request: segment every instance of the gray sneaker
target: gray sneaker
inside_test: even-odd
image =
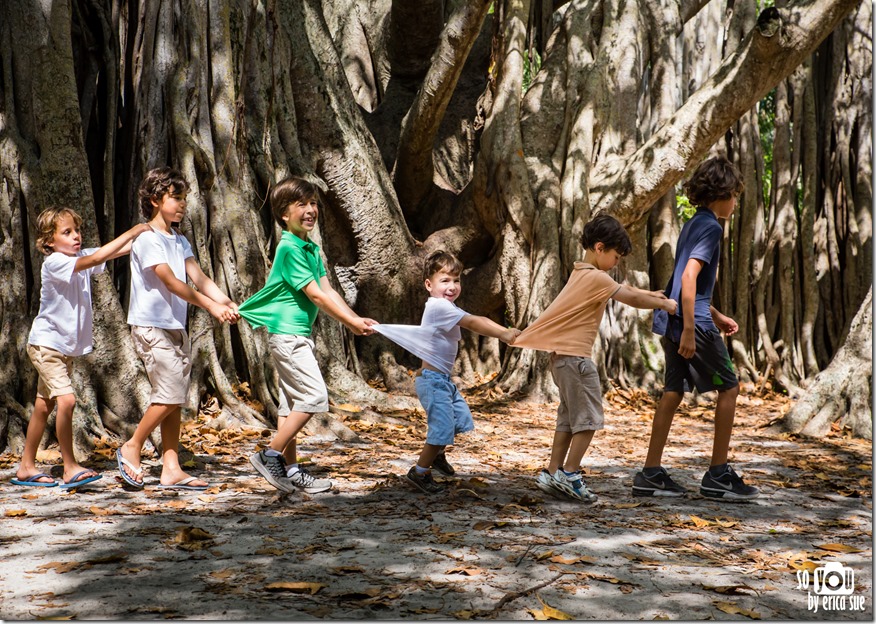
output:
[[[299,467],[299,469],[288,476],[288,480],[291,484],[309,494],[324,492],[332,489],[333,485],[332,481],[328,479],[323,479],[315,478],[304,468]]]
[[[536,484],[539,489],[548,494],[555,496],[564,494],[564,492],[558,487],[554,478],[547,469],[542,469],[536,479]]]
[[[249,460],[251,464],[259,473],[263,477],[273,486],[279,490],[288,493],[294,493],[295,489],[286,476],[286,466],[284,456],[269,456],[263,451],[259,451],[251,456]]]
[[[445,491],[444,487],[434,481],[431,475],[431,472],[427,472],[421,475],[417,473],[415,465],[409,471],[406,476],[406,480],[423,492],[429,494],[439,494]]]
[[[569,474],[565,473],[562,469],[558,469],[552,477],[556,487],[567,497],[586,502],[593,502],[599,499],[597,495],[587,488],[583,481],[582,476],[580,471]]]

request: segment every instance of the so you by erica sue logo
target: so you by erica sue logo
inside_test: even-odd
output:
[[[854,595],[854,570],[837,562],[828,562],[812,570],[797,570],[797,576],[798,584],[796,589],[808,591],[807,608],[814,613],[821,611],[863,611],[865,607],[865,596]]]

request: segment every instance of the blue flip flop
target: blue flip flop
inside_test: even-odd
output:
[[[128,475],[124,469],[125,465],[138,475],[142,475],[143,471],[142,467],[136,467],[123,457],[119,449],[116,453],[117,464],[119,472],[123,480],[129,485],[138,489],[143,489],[144,485],[142,481],[138,482]]]
[[[92,470],[86,469],[75,474],[69,481],[65,481],[60,484],[60,489],[72,489],[89,484],[102,478],[102,474],[96,474],[91,477],[80,479],[77,478],[89,472],[93,472]]]
[[[189,477],[185,478],[174,484],[165,485],[161,484],[157,485],[157,489],[166,490],[179,490],[202,491],[206,490],[210,485],[197,486],[189,485],[191,482],[199,480],[197,477]]]
[[[58,485],[57,481],[53,480],[50,482],[41,482],[36,480],[43,477],[52,478],[51,475],[44,473],[39,473],[25,479],[20,479],[14,478],[10,480],[13,485],[24,487],[54,487]]]

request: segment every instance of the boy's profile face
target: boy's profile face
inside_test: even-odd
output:
[[[314,197],[309,199],[295,202],[288,205],[285,213],[282,218],[286,225],[286,230],[303,240],[308,240],[309,235],[315,227],[318,217],[319,209],[317,199]]]
[[[431,297],[446,299],[452,303],[458,298],[461,293],[461,275],[450,273],[444,269],[441,269],[425,280],[425,286]]]
[[[734,193],[729,199],[716,200],[710,204],[709,208],[710,208],[717,218],[726,219],[730,217],[736,209],[737,197]]]
[[[175,193],[166,192],[157,200],[153,198],[151,202],[153,206],[153,219],[160,216],[168,225],[181,222],[185,215],[187,204],[187,192]]]
[[[619,262],[622,256],[614,249],[607,249],[604,243],[598,241],[593,248],[593,252],[595,256],[594,266],[603,271],[607,271],[614,268]]]
[[[66,213],[59,216],[56,223],[52,241],[46,245],[51,247],[53,251],[62,253],[68,256],[76,256],[81,247],[81,235],[79,227],[76,223],[72,215]]]

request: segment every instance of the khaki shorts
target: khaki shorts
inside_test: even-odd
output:
[[[44,399],[53,399],[58,396],[74,393],[71,379],[72,373],[73,356],[67,356],[56,350],[43,346],[27,344],[27,353],[39,375],[37,390],[37,397]]]
[[[270,334],[268,343],[279,378],[279,395],[278,416],[285,417],[291,412],[319,413],[328,411],[329,406],[327,389],[314,354],[314,343],[310,338],[296,335]]]
[[[604,414],[602,404],[602,392],[598,373],[591,359],[582,357],[561,355],[553,353],[551,357],[551,372],[555,383],[558,387],[561,399],[557,415],[556,431],[576,433],[580,431],[599,430],[604,429]]]
[[[191,368],[191,345],[186,331],[179,329],[167,329],[152,327],[132,326],[131,333],[135,350],[144,364],[152,389],[149,403],[168,405],[187,405]]]

